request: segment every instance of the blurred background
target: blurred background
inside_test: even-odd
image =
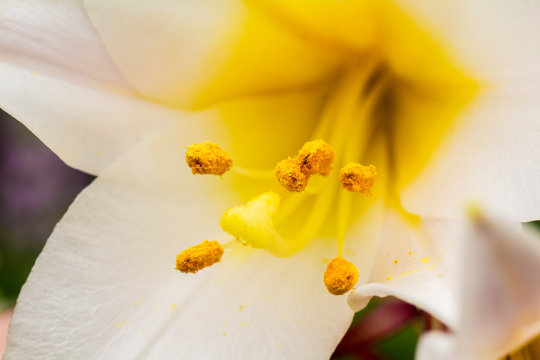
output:
[[[19,122],[0,110],[0,353],[1,355],[7,334],[7,328],[12,310],[20,290],[54,226],[58,222],[78,193],[92,181],[93,177],[68,167]],[[373,300],[366,309],[356,314],[355,319],[348,332],[337,348],[332,359],[345,360],[383,360],[387,359],[412,360],[417,340],[421,332],[430,327],[433,322],[429,315],[419,311],[414,307],[393,298]]]

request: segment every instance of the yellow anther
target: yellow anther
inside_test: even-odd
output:
[[[319,139],[314,141],[306,142],[295,157],[286,159],[278,163],[275,170],[276,175],[280,184],[290,191],[295,192],[300,192],[304,190],[311,175],[317,174],[326,176],[330,173],[335,154],[330,145],[323,140]]]
[[[199,244],[188,248],[177,255],[176,260],[176,269],[184,273],[194,273],[221,261],[222,256],[224,252],[222,245],[219,242],[206,240]]]
[[[296,158],[288,158],[278,163],[276,167],[275,172],[277,178],[281,185],[285,187],[288,190],[294,192],[300,192],[304,190],[307,185],[308,180],[309,176],[302,172],[300,167]]]
[[[187,164],[191,169],[193,174],[203,174],[222,175],[230,169],[233,163],[230,155],[216,144],[209,142],[205,142],[203,143],[198,143],[188,146],[186,154],[186,160]]]
[[[327,176],[330,172],[332,163],[334,159],[335,153],[331,146],[320,138],[319,140],[310,141],[305,143],[298,153],[297,158],[303,172],[308,175],[312,175],[317,174]]]
[[[353,192],[359,192],[367,195],[371,195],[371,189],[375,184],[377,174],[375,166],[371,165],[367,166],[352,162],[342,168],[339,172],[339,181],[346,190]]]
[[[340,257],[338,257],[330,261],[324,274],[324,283],[330,293],[334,295],[342,295],[351,290],[358,280],[359,274],[357,267],[350,262]]]

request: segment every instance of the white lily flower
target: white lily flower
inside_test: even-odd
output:
[[[446,359],[481,360],[492,360],[503,359],[522,360],[537,359],[540,355],[540,343],[538,339],[540,332],[540,287],[537,276],[540,272],[540,235],[530,229],[519,230],[505,226],[481,218],[476,220],[464,245],[463,255],[459,264],[460,275],[456,285],[457,302],[459,311],[459,322],[448,332],[431,331],[423,335],[418,345],[417,360]]]
[[[520,221],[539,218],[540,203],[526,200],[540,197],[540,190],[533,175],[540,170],[536,143],[540,125],[536,119],[539,86],[529,80],[538,73],[540,54],[533,50],[540,37],[538,4],[477,1],[447,1],[428,4],[423,1],[312,1],[171,1],[96,0],[34,1],[2,0],[0,4],[0,106],[22,121],[70,165],[100,176],[80,195],[51,236],[18,300],[5,358],[291,358],[328,358],[351,321],[352,313],[342,299],[327,294],[322,281],[326,257],[343,256],[358,267],[360,285],[368,280],[375,262],[385,208],[393,209],[389,220],[422,231],[415,215],[455,218],[464,200],[473,195],[507,216]],[[172,262],[177,252],[206,239],[229,240],[218,224],[224,211],[270,190],[283,196],[273,221],[286,243],[240,240],[273,252],[296,256],[280,259],[263,250],[231,245],[220,263],[193,276],[175,273]],[[291,195],[280,187],[272,172],[277,162],[293,155],[307,140],[326,139],[337,151],[329,178],[314,177],[304,193]],[[183,161],[187,145],[211,140],[229,151],[236,166],[220,180],[212,176],[193,176]],[[371,196],[346,193],[337,182],[337,171],[351,161],[376,164],[378,177]],[[445,287],[436,281],[429,283],[405,273],[402,296],[450,319],[437,290]],[[427,238],[434,243],[412,257],[423,265],[425,256],[443,263],[452,257],[452,244],[442,252],[438,235]],[[387,249],[407,252],[400,232],[383,240]],[[424,269],[435,281],[441,269],[427,264]],[[410,296],[419,289],[432,297]]]

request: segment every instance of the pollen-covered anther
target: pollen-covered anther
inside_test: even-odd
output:
[[[186,163],[191,169],[193,174],[203,174],[222,175],[230,169],[233,163],[231,156],[218,145],[210,142],[206,142],[202,143],[198,143],[188,146],[186,154]]]
[[[288,158],[278,163],[276,167],[275,172],[277,178],[280,184],[288,190],[292,192],[301,192],[306,188],[309,176],[302,171],[296,158]]]
[[[198,271],[215,264],[221,261],[224,250],[222,246],[219,242],[206,240],[199,244],[188,248],[177,255],[176,260],[176,269],[183,273],[197,273]]]
[[[331,146],[320,138],[319,140],[310,141],[305,143],[298,153],[297,158],[303,173],[310,175],[318,174],[326,177],[330,172],[332,163],[334,159],[335,153]]]
[[[340,257],[338,257],[330,261],[324,274],[324,284],[329,292],[334,295],[342,295],[351,290],[358,280],[359,274],[357,267],[350,262]]]
[[[366,166],[353,162],[351,162],[339,170],[339,180],[343,187],[345,189],[352,192],[359,192],[367,195],[371,195],[371,190],[375,183],[377,174],[375,165]]]

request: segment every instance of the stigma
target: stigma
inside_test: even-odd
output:
[[[343,295],[352,289],[358,280],[359,272],[356,266],[350,262],[340,257],[337,257],[330,261],[324,274],[324,284],[329,292],[334,295]]]
[[[376,167],[373,165],[366,166],[353,162],[351,162],[339,170],[339,181],[344,189],[351,192],[359,192],[367,195],[371,195],[371,190],[374,185],[377,176]]]
[[[306,142],[295,157],[290,157],[278,163],[275,170],[276,177],[281,185],[291,192],[302,192],[306,187],[310,176],[317,175],[328,176],[332,168],[332,163],[335,157],[335,153],[331,146],[323,140],[317,140]]]
[[[279,206],[280,200],[279,195],[273,192],[267,192],[253,198],[245,204],[228,209],[223,215],[220,222],[222,229],[226,232],[234,236],[237,241],[243,245],[248,245],[257,249],[264,249],[274,256],[281,257],[288,257],[300,250],[295,247],[293,243],[287,241],[280,236],[274,225],[273,216]]]
[[[206,142],[202,143],[198,143],[188,146],[186,154],[186,163],[191,169],[193,174],[201,174],[205,175],[207,174],[218,175],[220,176],[227,172],[231,167],[233,163],[231,156],[218,145],[210,142]]]
[[[188,248],[179,253],[176,258],[176,269],[183,273],[196,273],[200,270],[213,265],[221,261],[224,250],[221,244],[217,241],[210,241],[206,240],[199,244]]]

